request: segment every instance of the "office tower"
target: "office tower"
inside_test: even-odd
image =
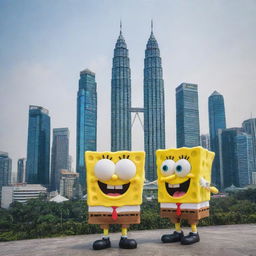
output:
[[[210,150],[210,138],[209,134],[202,134],[200,137],[201,144],[200,144],[202,147],[207,149]]]
[[[131,105],[131,89],[130,66],[127,46],[124,38],[122,34],[122,30],[120,28],[120,34],[117,40],[114,51],[113,63],[112,68],[111,93],[111,151],[127,150],[131,150],[131,111],[130,113]]]
[[[238,175],[239,186],[242,187],[252,183],[253,162],[253,151],[252,136],[246,133],[242,132],[237,134],[235,142],[236,146],[236,151]]]
[[[157,41],[153,33],[153,28],[151,24],[151,33],[146,46],[144,64],[144,144],[146,155],[146,164],[145,168],[146,172],[146,179],[151,181],[156,179],[156,162],[155,151],[158,149],[165,149],[165,115],[164,92],[164,85],[162,67],[161,61],[160,52]]]
[[[68,162],[68,170],[72,172],[72,165],[73,159],[71,155],[69,155]]]
[[[1,202],[2,194],[2,188],[3,186],[7,186],[11,184],[11,180],[12,164],[12,160],[9,158],[8,153],[0,151],[0,200]]]
[[[78,182],[79,178],[79,174],[78,173],[74,173],[64,169],[60,171],[60,195],[65,197],[71,199],[75,197],[74,194],[76,185],[80,183]]]
[[[17,183],[25,183],[26,173],[26,158],[20,158],[19,160],[18,158],[17,167]]]
[[[215,157],[213,162],[212,171],[212,183],[216,185],[218,187],[220,187],[220,164],[219,151],[218,134],[218,130],[221,129],[225,129],[226,127],[225,108],[224,103],[224,99],[222,95],[216,91],[215,91],[209,96],[208,101],[208,107],[209,121],[210,141],[211,151],[215,152]]]
[[[51,191],[58,190],[59,192],[60,175],[59,173],[61,169],[68,169],[69,165],[69,129],[67,128],[54,128],[53,131],[52,149],[51,160]]]
[[[43,107],[31,105],[29,108],[28,134],[27,147],[26,177],[26,182],[32,184],[42,184],[48,186],[49,184],[49,170],[50,148],[50,119],[48,110],[44,109]]]
[[[246,133],[251,135],[252,136],[253,152],[253,168],[255,173],[256,171],[256,118],[251,118],[249,119],[244,121],[242,125],[243,128]]]
[[[219,135],[220,169],[220,173],[221,189],[226,188],[232,185],[239,187],[243,187],[251,183],[251,176],[253,164],[252,145],[252,139],[251,135],[244,133],[242,128],[231,128],[227,129],[219,130]]]
[[[3,189],[3,199],[1,203],[1,207],[4,208],[9,208],[10,204],[17,201],[18,202],[25,203],[27,200],[32,199],[39,198],[39,196],[46,195],[47,193],[47,188],[46,188],[39,184],[15,184],[17,185],[9,186],[4,186]]]
[[[84,190],[85,187],[85,166],[84,155],[86,151],[96,151],[97,142],[96,138],[97,134],[97,95],[95,77],[95,73],[94,73],[87,69],[80,72],[79,89],[77,95],[77,131],[76,164],[76,169],[79,174],[80,182]]]
[[[198,98],[198,86],[195,84],[187,83],[183,83],[176,88],[176,135],[177,147],[194,147],[200,145],[200,131],[199,121]]]

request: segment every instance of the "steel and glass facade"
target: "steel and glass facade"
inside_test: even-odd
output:
[[[251,118],[249,119],[244,121],[242,125],[243,128],[246,133],[251,135],[252,137],[253,154],[253,171],[256,172],[256,118]]]
[[[252,138],[250,134],[244,133],[242,128],[231,128],[222,130],[219,137],[220,151],[221,169],[220,167],[221,183],[221,187],[224,188],[230,187],[232,185],[239,187],[243,187],[251,183],[251,175],[253,168]]]
[[[0,203],[2,198],[1,192],[2,194],[2,188],[3,186],[7,186],[11,184],[11,179],[12,165],[12,161],[10,157],[9,159],[8,153],[0,151]]]
[[[60,178],[60,170],[62,169],[66,169],[66,171],[69,167],[69,129],[67,128],[57,128],[53,129],[52,152],[51,159],[51,191],[59,190]]]
[[[219,151],[218,134],[218,130],[220,129],[224,129],[226,128],[225,107],[224,103],[224,99],[222,95],[216,91],[215,91],[209,96],[208,101],[209,125],[210,137],[210,143],[211,149],[214,153],[215,151],[215,156],[212,168],[212,183],[219,187],[221,183],[220,178],[220,164]]]
[[[22,159],[18,159],[17,166],[17,183],[25,183],[26,171],[26,158],[20,158]]]
[[[28,136],[27,147],[27,153],[26,176],[26,182],[32,184],[42,184],[48,186],[49,184],[49,171],[50,149],[50,119],[48,110],[44,109],[43,107],[37,106],[29,106]]]
[[[80,182],[84,190],[85,187],[85,182],[86,178],[85,174],[86,169],[84,155],[86,151],[96,151],[97,147],[97,94],[95,78],[95,73],[91,72],[91,71],[87,69],[80,72],[79,89],[77,95],[77,137],[76,168],[79,175]]]
[[[200,131],[199,121],[198,98],[198,86],[195,84],[183,83],[176,88],[176,137],[177,147],[194,147],[200,145]]]
[[[131,105],[131,81],[130,66],[127,46],[121,31],[115,46],[114,53],[112,69],[111,92],[111,151],[127,150],[131,150],[131,111],[130,113]]]
[[[146,163],[145,167],[146,173],[146,179],[151,181],[156,179],[156,162],[155,151],[158,149],[165,149],[165,115],[164,92],[164,86],[162,66],[161,61],[160,52],[157,41],[152,31],[146,46],[144,64],[144,144],[146,155]]]

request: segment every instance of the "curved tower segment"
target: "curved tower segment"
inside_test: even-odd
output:
[[[156,163],[155,150],[165,148],[165,125],[164,90],[164,83],[163,78],[161,61],[160,52],[157,41],[154,35],[152,30],[151,34],[146,46],[144,64],[144,142],[146,154],[146,179],[151,181],[156,179]]]
[[[111,92],[111,151],[126,150],[131,150],[131,115],[130,111],[131,105],[131,89],[130,66],[127,46],[121,31],[120,29],[120,34],[117,41],[115,46],[114,53],[112,69]]]

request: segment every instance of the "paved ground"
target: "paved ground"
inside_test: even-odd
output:
[[[92,245],[93,241],[99,238],[99,235],[84,235],[56,238],[38,239],[9,242],[0,243],[0,256],[40,256],[44,255],[51,256],[94,256],[103,255],[124,256],[129,255],[158,256],[158,255],[169,256],[175,255],[176,256],[197,255],[208,256],[212,255],[225,256],[238,256],[243,255],[252,256],[256,256],[256,224],[251,224],[249,225],[233,225],[206,227],[200,227],[199,230],[201,241],[195,244],[187,246],[181,245],[180,243],[168,244],[161,243],[160,238],[162,234],[170,232],[167,230],[161,230],[143,231],[129,232],[129,237],[136,239],[138,243],[138,248],[134,250],[125,250],[117,248],[120,236],[119,232],[111,235],[112,248],[100,251],[92,251]],[[189,232],[189,229],[184,229],[185,233]]]

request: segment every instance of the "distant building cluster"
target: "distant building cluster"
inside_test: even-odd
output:
[[[0,152],[0,198],[5,207],[15,201],[25,202],[29,197],[34,198],[47,191],[68,199],[81,198],[86,189],[86,169],[84,157],[85,151],[97,151],[97,84],[95,80],[95,73],[87,69],[80,71],[79,85],[77,95],[76,151],[76,173],[72,169],[72,158],[69,154],[69,128],[53,128],[52,143],[50,152],[51,122],[48,110],[40,106],[29,105],[28,122],[27,156],[19,159],[17,163],[17,183],[11,184],[12,161],[6,152]],[[181,83],[176,89],[176,141],[177,147],[188,147],[201,146],[215,152],[215,157],[212,172],[212,183],[222,190],[231,187],[244,187],[250,184],[256,184],[256,118],[251,118],[243,122],[239,128],[227,128],[226,123],[224,96],[215,90],[208,98],[209,134],[200,134],[200,126],[198,96],[198,85],[191,83]],[[151,33],[146,45],[144,64],[144,108],[132,107],[131,100],[131,75],[129,55],[128,49],[120,26],[120,34],[115,45],[112,66],[111,91],[111,151],[132,150],[132,122],[131,117],[132,113],[143,115],[144,145],[146,156],[146,180],[151,181],[156,180],[156,169],[155,150],[165,148],[165,102],[163,72],[159,46],[153,32],[153,24],[151,25]]]

